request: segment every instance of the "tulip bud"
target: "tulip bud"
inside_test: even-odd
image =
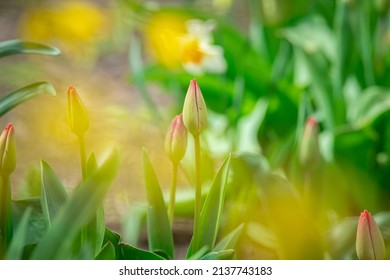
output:
[[[187,130],[183,122],[183,117],[181,113],[175,117],[172,121],[169,128],[165,141],[165,151],[167,155],[173,163],[178,164],[183,157],[185,153],[187,145]]]
[[[67,91],[67,121],[71,131],[80,137],[85,134],[89,127],[89,119],[88,114],[85,107],[80,98],[75,88],[70,86]]]
[[[203,96],[195,78],[190,83],[185,99],[183,109],[183,121],[185,125],[189,132],[195,136],[197,136],[203,131],[207,124],[207,110],[205,102]]]
[[[383,260],[385,256],[385,246],[383,237],[378,226],[374,220],[371,214],[365,209],[361,214],[359,220],[357,228],[356,246],[356,250],[358,258],[362,260]]]
[[[306,123],[300,145],[300,151],[299,155],[300,161],[303,166],[317,166],[321,161],[321,156],[320,152],[318,134],[319,134],[318,127],[318,123],[315,117],[309,117],[306,122]]]
[[[14,130],[12,124],[10,124],[12,123],[8,124],[6,128],[5,128],[0,136],[0,175],[6,177],[10,176],[11,173],[15,170],[16,164],[16,150],[15,145]]]

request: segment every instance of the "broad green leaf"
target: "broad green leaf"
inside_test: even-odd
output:
[[[137,248],[127,244],[121,243],[123,244],[120,244],[122,255],[122,259],[125,260],[165,260],[162,257],[152,252]]]
[[[116,259],[115,248],[113,244],[109,241],[102,247],[102,248],[100,252],[95,256],[94,260],[114,260]]]
[[[198,247],[195,247],[193,241],[195,237],[193,236],[190,246],[187,253],[187,258],[188,258],[200,249],[205,246],[211,251],[214,246],[217,236],[221,218],[224,201],[226,183],[228,178],[229,166],[231,156],[229,155],[225,160],[218,171],[214,179],[209,192],[207,196],[201,212],[200,219],[199,235],[198,238],[199,242]]]
[[[214,248],[213,250],[216,251],[221,251],[229,249],[234,249],[235,246],[239,238],[244,227],[244,224],[241,224],[235,229],[221,240],[218,243]]]
[[[51,224],[58,212],[67,200],[68,196],[64,187],[62,183],[52,168],[47,162],[41,160],[41,178],[42,182],[41,197],[41,202],[42,210],[47,222],[49,230],[51,228]]]
[[[2,116],[9,111],[20,104],[30,99],[35,96],[45,93],[48,93],[55,97],[56,91],[52,85],[46,82],[37,82],[24,87],[17,90],[0,99],[0,116]]]
[[[172,259],[174,254],[173,239],[171,228],[169,221],[166,207],[161,190],[161,189],[149,158],[145,150],[143,152],[143,156],[144,178],[148,203],[147,216],[147,226],[149,246],[150,250],[155,251],[164,251]]]
[[[61,53],[59,49],[53,47],[38,43],[26,41],[18,40],[7,40],[9,41],[4,41],[0,42],[0,58],[3,57],[10,55],[19,54],[32,54],[53,55],[58,55]]]
[[[147,206],[144,204],[139,203],[135,203],[135,204],[131,206],[123,221],[123,238],[125,242],[131,245],[135,245],[138,244],[142,229],[146,222],[146,218]]]
[[[28,223],[27,233],[26,238],[26,244],[38,243],[47,231],[47,223],[42,211],[40,199],[39,197],[32,198],[21,200],[12,201],[12,207],[14,226],[20,223],[23,216],[27,209],[31,208],[32,210]]]
[[[106,226],[105,231],[104,240],[103,244],[107,244],[105,243],[110,242],[113,244],[115,251],[115,255],[116,255],[115,259],[122,259],[122,254],[120,246],[119,246],[121,242],[121,236],[117,233],[112,231],[108,228]]]
[[[28,208],[25,212],[14,234],[13,238],[9,247],[7,250],[6,259],[11,260],[18,260],[22,259],[23,249],[26,244],[26,239],[28,232],[28,221],[29,221],[32,210],[32,208]]]
[[[118,153],[114,151],[94,175],[88,178],[80,187],[76,189],[73,195],[61,209],[52,224],[52,228],[41,241],[38,245],[32,257],[35,259],[49,259],[68,258],[69,254],[68,249],[76,233],[81,229],[83,225],[91,219],[96,212],[97,208],[103,203],[104,198],[115,178],[119,167],[119,158]]]
[[[235,252],[234,250],[230,249],[231,250],[226,250],[215,252],[211,252],[207,254],[200,258],[200,260],[231,260],[234,258]]]

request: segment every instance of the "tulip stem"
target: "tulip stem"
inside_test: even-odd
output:
[[[201,171],[200,169],[201,165],[200,160],[201,162],[200,155],[200,144],[199,135],[194,135],[195,160],[195,198],[194,221],[194,248],[199,249],[200,229],[200,216],[202,203],[201,190]]]
[[[80,155],[81,162],[82,176],[83,181],[85,181],[87,176],[87,172],[86,151],[84,135],[80,135],[79,137]]]
[[[170,197],[168,211],[168,215],[171,226],[172,227],[174,216],[175,197],[176,193],[177,177],[178,168],[178,164],[173,162],[172,163],[172,179],[171,184]]]
[[[8,176],[1,176],[1,187],[0,198],[1,196],[0,219],[1,242],[0,247],[0,260],[5,256],[7,247],[8,247],[12,238],[13,232],[13,228],[11,206],[12,208],[11,201],[11,186],[10,181]]]

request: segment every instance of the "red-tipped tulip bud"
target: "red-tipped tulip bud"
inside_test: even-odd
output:
[[[165,151],[167,155],[173,163],[178,164],[183,157],[185,153],[187,145],[187,130],[185,126],[184,126],[182,114],[175,117],[172,121],[165,139]]]
[[[299,158],[302,165],[307,166],[317,166],[321,161],[321,155],[319,145],[319,138],[318,136],[319,132],[318,123],[315,117],[309,117],[306,122],[306,123],[300,145]]]
[[[183,121],[185,125],[189,132],[195,136],[197,136],[203,131],[207,124],[207,110],[205,102],[203,96],[195,78],[190,83],[185,99],[183,109]]]
[[[67,121],[71,131],[80,137],[85,134],[89,127],[89,119],[87,111],[78,94],[74,87],[70,86],[67,91]]]
[[[385,246],[383,237],[378,226],[374,220],[371,214],[365,209],[361,214],[359,220],[357,229],[356,246],[356,250],[358,258],[362,260],[383,260],[385,256]]]
[[[0,158],[1,156],[0,165],[0,175],[6,177],[10,176],[11,173],[15,170],[16,164],[16,153],[14,133],[14,129],[12,125],[13,124],[8,124],[6,128],[3,131],[0,137]]]

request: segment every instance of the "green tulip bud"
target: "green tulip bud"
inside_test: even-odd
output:
[[[199,135],[204,129],[207,125],[207,108],[203,96],[195,78],[190,83],[185,99],[183,109],[183,120],[184,124],[189,132],[195,136],[199,136]]]
[[[187,130],[183,122],[183,117],[181,113],[175,117],[172,121],[168,130],[165,140],[165,151],[167,155],[173,163],[178,164],[183,157],[185,153],[187,145]]]
[[[8,177],[15,170],[16,164],[16,151],[14,133],[14,129],[11,123],[7,125],[0,136],[0,174],[4,177]]]
[[[365,209],[361,214],[359,220],[357,228],[356,246],[356,250],[358,258],[362,260],[383,260],[385,257],[385,246],[383,237],[378,226],[374,220],[371,214]]]
[[[318,123],[315,117],[309,117],[306,122],[306,123],[300,145],[299,157],[300,161],[303,166],[311,166],[313,167],[318,165],[321,161],[321,155],[319,145],[318,133],[319,135]]]

